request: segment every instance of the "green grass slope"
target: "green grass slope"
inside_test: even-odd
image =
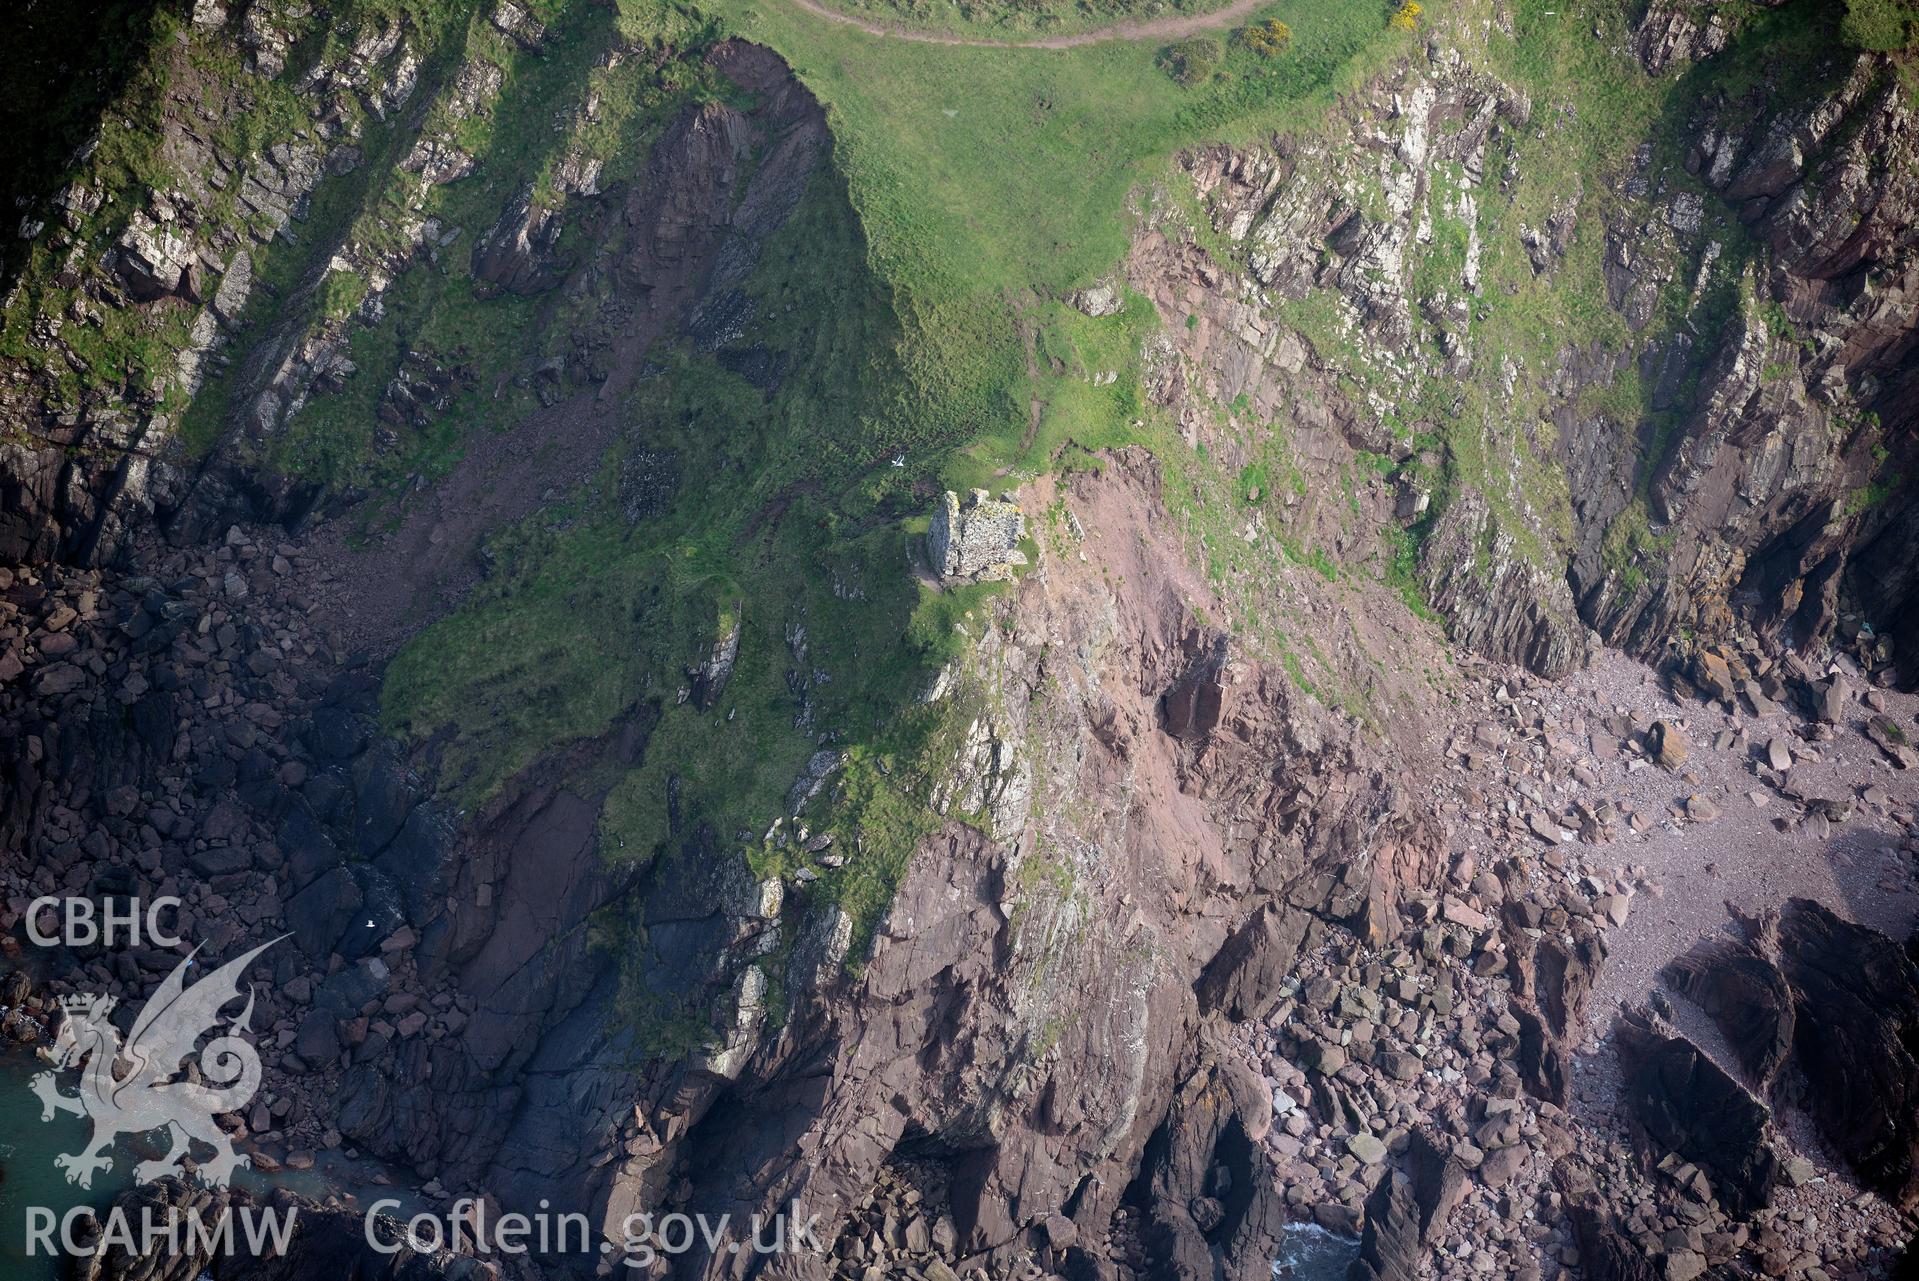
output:
[[[1112,270],[1125,252],[1135,194],[1163,177],[1176,150],[1202,141],[1246,139],[1311,120],[1339,88],[1356,84],[1408,44],[1406,33],[1387,31],[1384,10],[1330,0],[1301,0],[1272,7],[1294,30],[1292,46],[1277,57],[1265,58],[1234,42],[1211,79],[1181,87],[1160,65],[1161,50],[1151,42],[1112,42],[1067,50],[997,49],[916,44],[869,35],[774,0],[720,0],[711,7],[733,31],[777,49],[828,108],[841,167],[870,244],[872,269],[894,289],[902,321],[902,383],[894,412],[912,423],[916,445],[933,452],[964,445],[981,466],[956,468],[951,478],[962,482],[1008,466],[1042,464],[1058,441],[1027,442],[1029,402],[1049,390],[1031,386],[1020,346],[1019,308],[1031,297],[1056,300]]]

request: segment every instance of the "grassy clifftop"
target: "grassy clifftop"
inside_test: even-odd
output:
[[[1033,297],[1056,299],[1114,270],[1124,253],[1142,190],[1165,177],[1174,151],[1206,140],[1238,141],[1309,122],[1339,89],[1354,86],[1410,44],[1406,33],[1388,30],[1383,9],[1316,0],[1274,6],[1293,27],[1292,45],[1279,57],[1265,58],[1219,32],[1224,61],[1206,83],[1183,87],[1166,73],[1160,46],[1150,41],[1118,41],[1065,50],[958,47],[902,42],[826,21],[777,0],[722,0],[712,7],[731,28],[778,50],[829,109],[837,156],[870,244],[872,266],[895,290],[903,325],[903,383],[895,413],[910,419],[923,449],[965,447],[973,466],[955,466],[952,480],[971,480],[1007,466],[1043,464],[1059,440],[1027,441],[1029,404],[1049,391],[1030,385],[1019,344],[1020,316]]]

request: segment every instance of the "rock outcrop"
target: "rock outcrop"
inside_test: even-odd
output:
[[[1237,1080],[1245,1070],[1231,1049],[1203,1032],[1177,1067],[1179,1085],[1163,1123],[1148,1146],[1141,1173],[1151,1205],[1145,1243],[1156,1270],[1167,1275],[1201,1277],[1223,1271],[1226,1278],[1266,1281],[1286,1220],[1285,1209],[1257,1141],[1271,1122],[1271,1101],[1262,1087],[1248,1089]]]
[[[1581,1171],[1567,1163],[1560,1168],[1560,1183],[1568,1189],[1569,1215],[1577,1235],[1582,1274],[1600,1281],[1663,1281],[1662,1273],[1632,1239],[1620,1230],[1609,1214],[1591,1196]]]
[[[1573,1049],[1582,1036],[1591,991],[1605,957],[1605,940],[1587,920],[1573,920],[1567,933],[1533,937],[1523,899],[1516,899],[1506,918],[1504,934],[1519,1031],[1519,1069],[1522,1081],[1535,1096],[1563,1108],[1570,1103]]]
[[[1457,1160],[1437,1147],[1429,1136],[1416,1131],[1410,1140],[1405,1171],[1389,1170],[1367,1201],[1365,1230],[1358,1257],[1348,1274],[1348,1281],[1414,1281],[1433,1246],[1443,1238],[1446,1222],[1464,1189],[1466,1172]]]
[[[1668,977],[1713,1016],[1761,1088],[1777,1088],[1787,1064],[1803,1073],[1808,1089],[1803,1104],[1831,1144],[1851,1163],[1861,1179],[1895,1204],[1909,1209],[1919,1202],[1919,1064],[1913,1048],[1919,1036],[1919,965],[1911,950],[1810,900],[1792,899],[1777,917],[1749,923],[1745,940],[1704,945],[1673,965]]]
[[[964,505],[954,491],[946,491],[940,504],[935,508],[927,534],[927,556],[935,574],[946,580],[1003,581],[1011,577],[1013,568],[1026,562],[1018,545],[1025,532],[1024,516],[1016,502],[992,499],[985,490],[973,490]]]
[[[1669,1153],[1703,1172],[1706,1183],[1693,1187],[1683,1167],[1673,1166],[1675,1180],[1687,1194],[1718,1201],[1732,1216],[1742,1218],[1769,1204],[1778,1173],[1778,1162],[1769,1144],[1770,1110],[1686,1038],[1663,1031],[1647,1020],[1628,1018],[1620,1024],[1619,1049],[1627,1072],[1626,1095],[1638,1121],[1662,1159]]]

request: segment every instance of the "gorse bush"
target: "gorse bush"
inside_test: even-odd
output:
[[[1424,9],[1416,0],[1406,0],[1393,14],[1389,20],[1389,25],[1395,29],[1412,30],[1417,28]]]
[[[1239,33],[1240,43],[1263,58],[1275,57],[1290,45],[1292,38],[1291,28],[1284,22],[1277,19],[1270,19],[1241,29]]]
[[[1218,69],[1223,53],[1220,43],[1212,38],[1198,38],[1180,42],[1162,49],[1160,56],[1160,66],[1179,84],[1186,87],[1196,86],[1210,79]]]

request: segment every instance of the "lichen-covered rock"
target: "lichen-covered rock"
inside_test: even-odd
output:
[[[992,499],[985,490],[974,490],[964,505],[954,491],[946,491],[933,516],[927,535],[928,558],[937,576],[947,580],[1003,581],[1010,578],[1014,568],[1027,562],[1018,545],[1025,532],[1024,516],[1016,502]]]
[[[1720,5],[1700,0],[1653,0],[1633,37],[1633,50],[1650,73],[1659,74],[1671,68],[1709,56],[1724,48],[1732,33],[1733,22]]]
[[[148,302],[165,297],[178,297],[198,302],[197,259],[190,241],[171,225],[157,222],[143,210],[135,214],[111,252],[112,266],[135,301]]]

